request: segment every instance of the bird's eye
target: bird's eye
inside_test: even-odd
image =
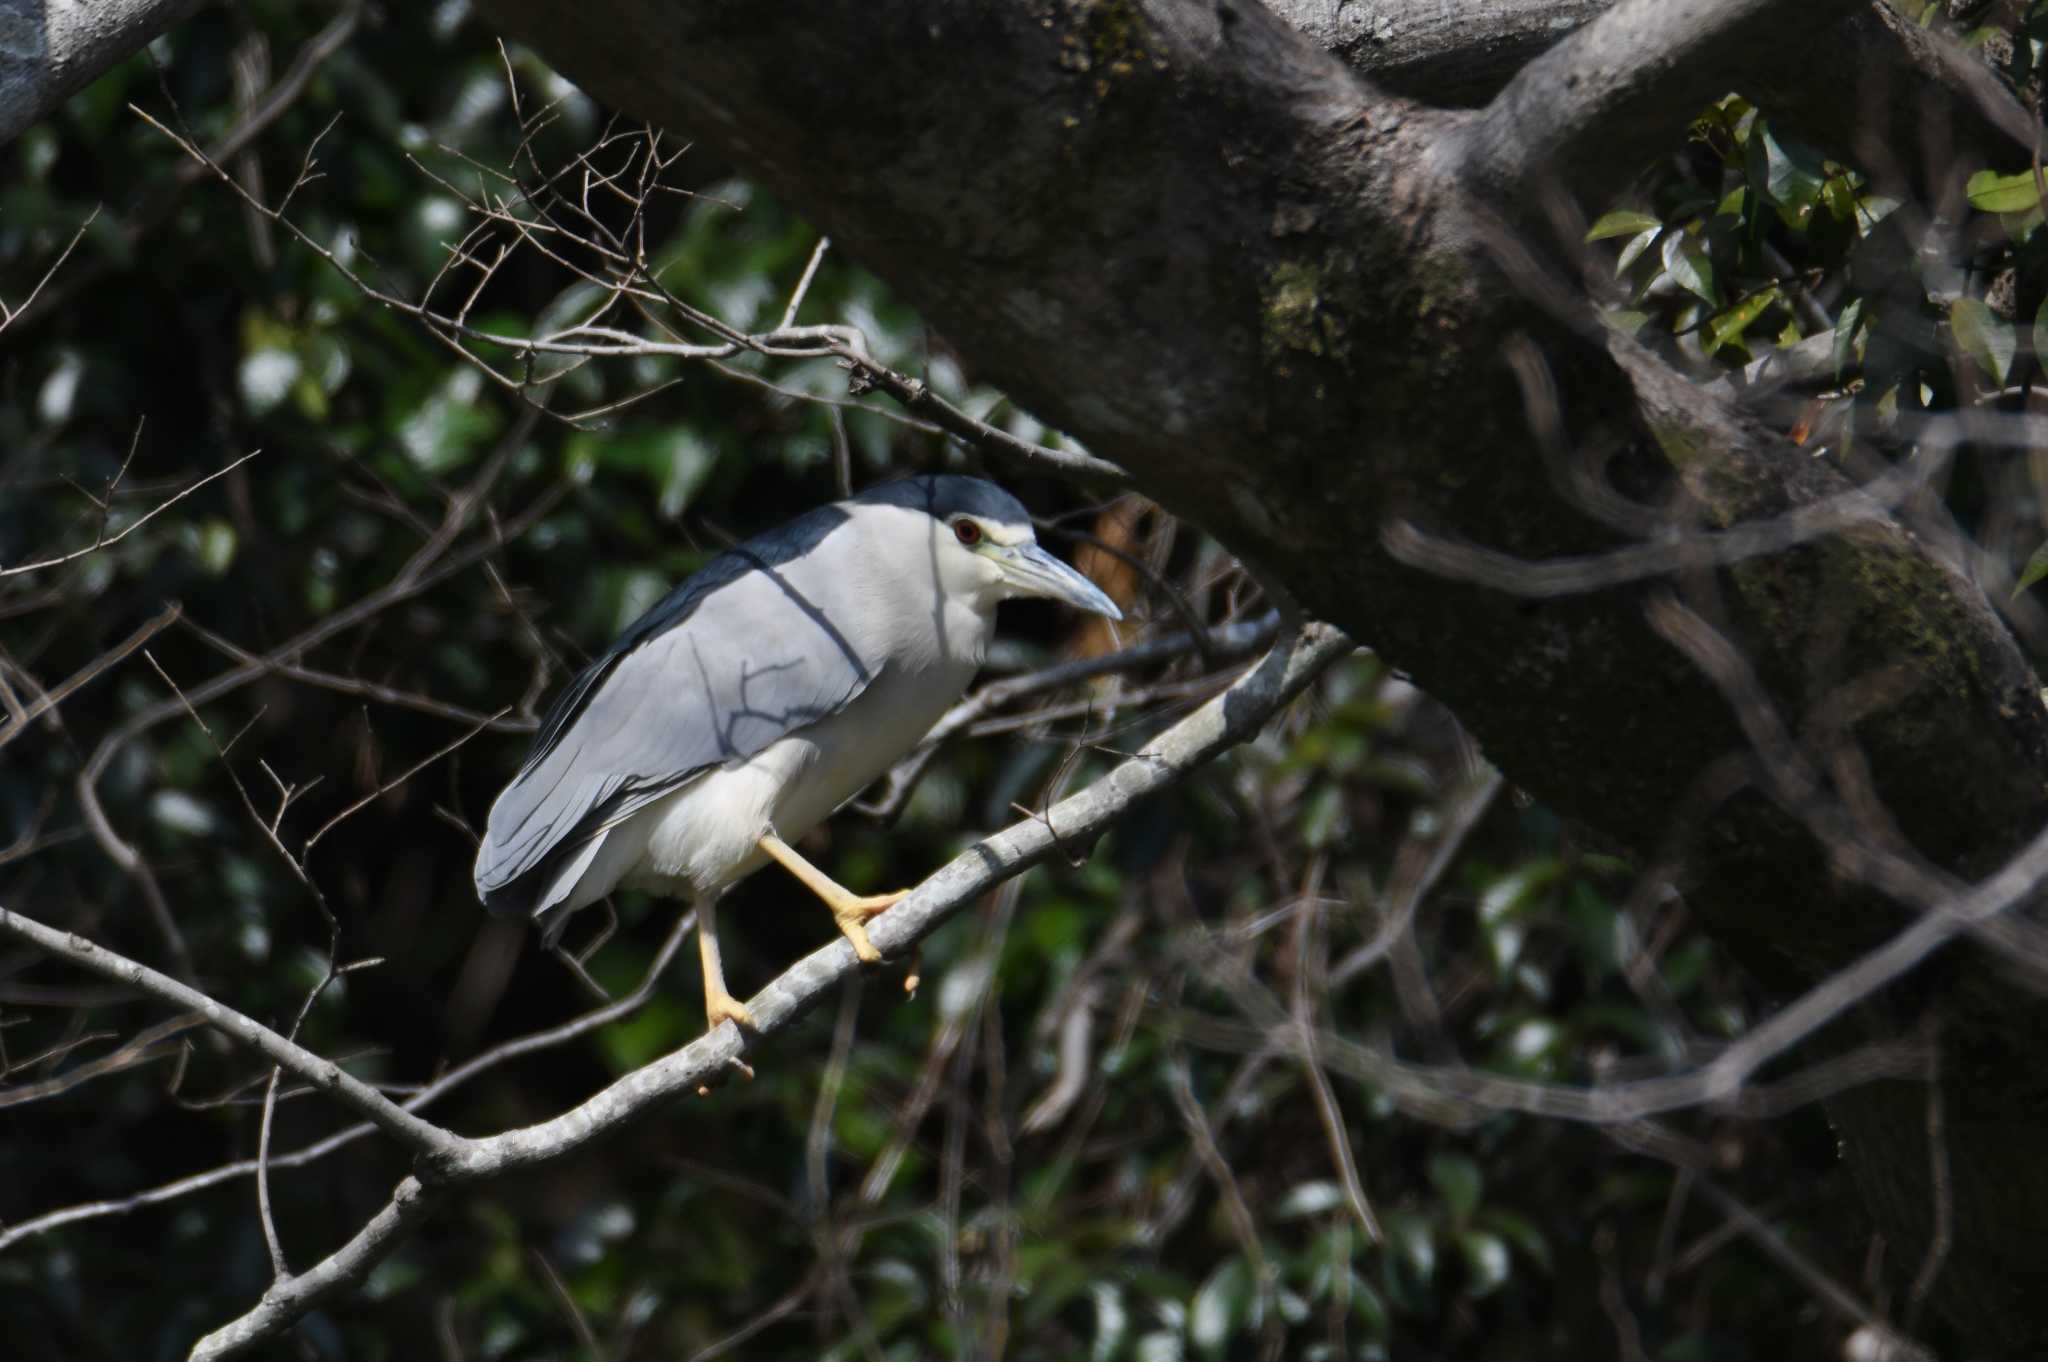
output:
[[[972,547],[983,539],[983,533],[979,525],[966,517],[954,521],[952,527],[957,540],[963,545]]]

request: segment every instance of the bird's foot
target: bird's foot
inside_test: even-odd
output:
[[[868,896],[848,896],[833,905],[832,910],[839,928],[852,944],[861,963],[872,965],[882,960],[882,955],[869,939],[864,924],[909,895],[908,889]]]
[[[859,909],[850,906],[843,910],[835,909],[834,916],[838,927],[852,945],[861,963],[871,965],[879,963],[883,957],[868,936],[864,924],[867,917],[873,914],[863,914]]]
[[[880,894],[850,898],[839,915],[851,916],[862,922],[867,921],[909,896],[911,891],[906,889]]]
[[[722,1021],[731,1021],[741,1027],[752,1029],[755,1024],[750,1012],[737,1000],[726,992],[707,993],[706,1005],[708,1029],[715,1029]]]

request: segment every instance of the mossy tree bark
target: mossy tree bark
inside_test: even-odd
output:
[[[1553,392],[1540,411],[1573,450],[1603,450],[1608,489],[1703,529],[1750,523],[1850,491],[1849,480],[1628,344],[1609,342],[1570,298],[1571,261],[1542,223],[1544,191],[1597,188],[1604,117],[1650,118],[1675,143],[1699,93],[1733,84],[1727,64],[1853,7],[1756,5],[1618,6],[1601,40],[1634,44],[1649,82],[1590,94],[1567,54],[1549,89],[1511,84],[1520,146],[1504,153],[1488,113],[1432,108],[1375,90],[1256,4],[1126,0],[1024,4],[555,4],[490,0],[479,9],[607,102],[710,145],[794,203],[919,307],[984,376],[1133,472],[1146,492],[1222,538],[1312,609],[1369,643],[1455,709],[1510,778],[1645,857],[1666,844],[1702,773],[1747,746],[1726,697],[1644,617],[1671,577],[1534,600],[1418,570],[1386,549],[1388,528],[1402,521],[1530,560],[1600,552],[1628,538],[1586,511],[1532,431],[1528,355]],[[1879,514],[1852,529],[1696,576],[1792,733],[1846,723],[1905,845],[1943,871],[1966,877],[1992,870],[2048,817],[2048,724],[2034,676],[1981,594],[1907,528]],[[2048,1299],[2033,1288],[2048,1244],[2048,1176],[2032,1153],[2048,1135],[2048,1087],[2030,1041],[2044,1015],[2036,998],[1975,947],[1949,951],[1864,1010],[1866,1025],[1903,1027],[1932,1007],[1943,1013],[1947,1161],[1956,1226],[1936,1297],[1986,1353],[2016,1357],[2048,1332]],[[1751,791],[1718,803],[1691,838],[1691,905],[1771,985],[1796,990],[1840,967],[1910,918],[1906,911],[1836,874],[1817,840],[1775,802]],[[1909,1275],[1926,1249],[1935,1201],[1920,1088],[1896,1084],[1852,1094],[1831,1109],[1894,1263]],[[1846,688],[1880,676],[1879,698],[1836,720]]]

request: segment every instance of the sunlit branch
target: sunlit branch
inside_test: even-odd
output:
[[[273,1283],[253,1310],[204,1338],[191,1351],[195,1362],[235,1356],[280,1332],[321,1301],[357,1282],[416,1227],[448,1187],[472,1184],[558,1160],[679,1098],[726,1078],[747,1052],[784,1029],[859,968],[852,946],[842,938],[808,955],[746,1002],[758,1028],[750,1034],[727,1022],[686,1047],[630,1073],[568,1112],[534,1126],[472,1141],[446,1136],[439,1152],[416,1159],[417,1176],[402,1180],[388,1205],[343,1246],[303,1273]],[[1232,685],[1082,791],[970,847],[869,926],[870,939],[887,955],[899,955],[980,895],[1061,850],[1092,842],[1137,802],[1251,736],[1333,662],[1354,649],[1349,639],[1325,625],[1306,625]]]

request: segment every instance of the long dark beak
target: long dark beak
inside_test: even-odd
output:
[[[1059,601],[1116,620],[1122,620],[1121,611],[1110,598],[1079,572],[1035,544],[1002,548],[994,555],[1005,577],[1017,594],[1037,596]]]

